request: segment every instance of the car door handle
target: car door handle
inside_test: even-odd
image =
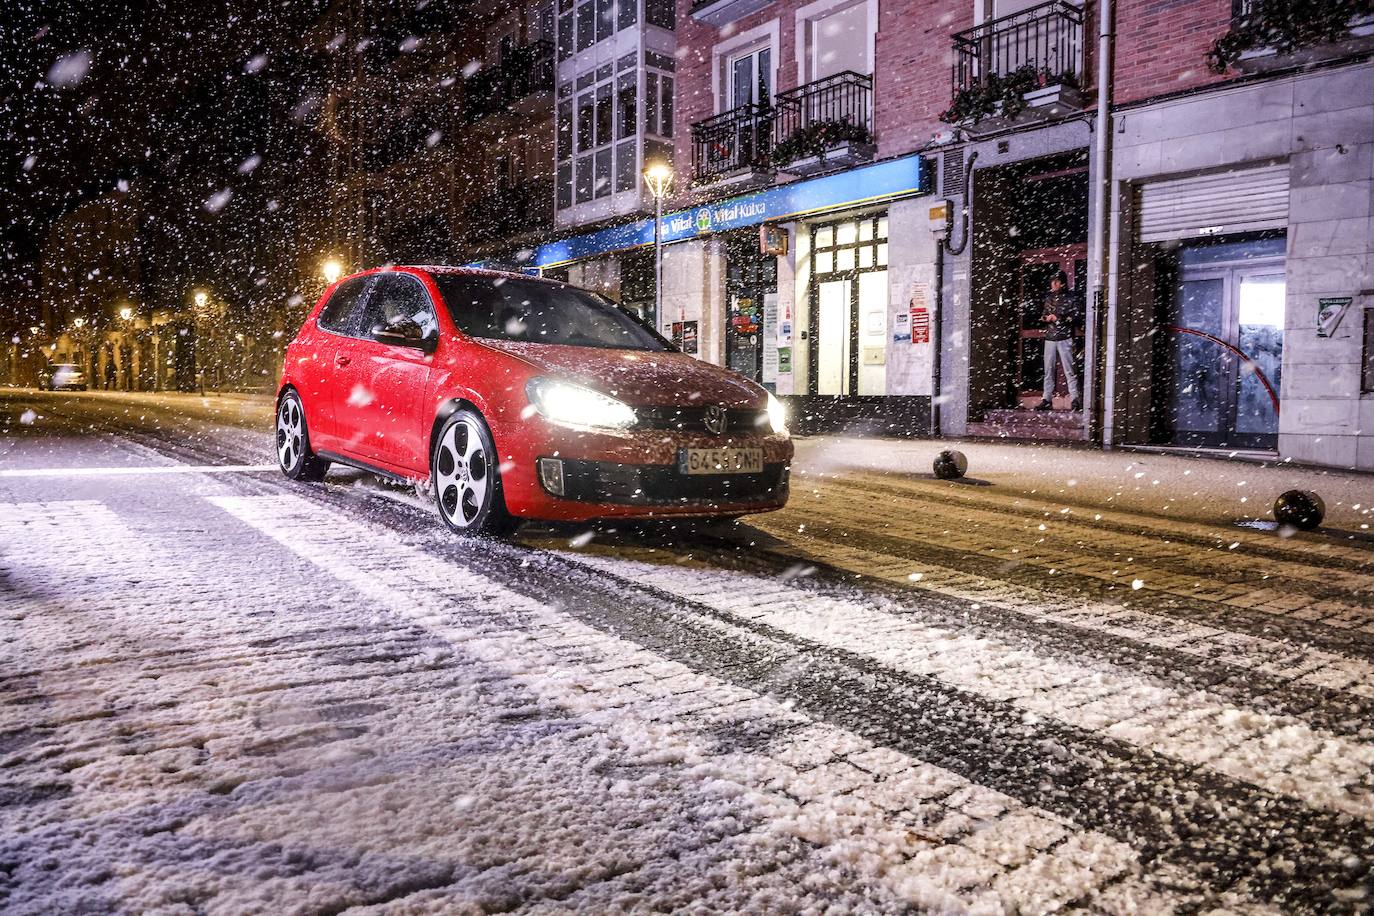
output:
[[[346,356],[336,356],[335,362],[336,366],[343,367],[347,366],[350,362],[350,358]]]

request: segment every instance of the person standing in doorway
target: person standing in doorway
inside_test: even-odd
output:
[[[1051,288],[1042,305],[1042,319],[1045,327],[1044,348],[1044,380],[1042,401],[1034,409],[1041,411],[1051,410],[1058,364],[1062,364],[1071,400],[1071,411],[1081,411],[1080,391],[1073,360],[1073,334],[1078,323],[1082,321],[1084,309],[1077,296],[1067,288],[1067,276],[1061,269],[1051,281]]]

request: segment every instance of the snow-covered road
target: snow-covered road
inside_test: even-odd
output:
[[[1161,484],[1144,492],[1132,460],[1026,449],[1027,464],[1062,464],[1056,473],[1014,466],[967,484],[883,472],[872,447],[849,463],[837,441],[802,442],[792,503],[785,511],[709,532],[528,529],[512,544],[455,541],[413,493],[346,471],[321,486],[291,485],[275,473],[255,402],[19,395],[0,396],[0,903],[4,912],[594,912],[1334,912],[1374,908],[1374,562],[1364,478],[1323,479],[1340,531],[1295,536],[1227,523],[1205,479],[1219,475],[1215,463],[1133,459]],[[1241,483],[1292,481],[1307,472],[1248,467]]]

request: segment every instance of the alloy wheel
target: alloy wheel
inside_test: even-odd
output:
[[[304,427],[300,403],[295,397],[283,398],[278,414],[277,423],[277,452],[282,470],[289,472],[297,465],[304,453]]]
[[[491,498],[492,488],[490,461],[483,443],[482,434],[474,418],[465,416],[445,428],[436,453],[434,476],[439,505],[447,521],[457,528],[467,528],[480,521],[484,509]]]

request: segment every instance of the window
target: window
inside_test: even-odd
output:
[[[670,349],[665,341],[626,312],[596,294],[559,284],[533,280],[509,279],[498,285],[485,278],[459,274],[442,274],[435,278],[454,322],[463,333],[479,338],[590,347],[662,351]]]
[[[357,305],[362,298],[372,277],[359,277],[344,282],[334,292],[320,313],[316,323],[320,328],[338,334],[350,334]]]
[[[727,73],[728,77],[726,110],[753,103],[771,103],[772,90],[771,49],[764,45],[729,59]]]
[[[593,0],[587,0],[576,9],[577,51],[585,50],[595,43],[595,8]]]
[[[557,209],[566,209],[572,206],[572,162],[563,162],[557,166],[557,182],[556,203]]]
[[[675,29],[675,0],[645,0],[645,23],[670,30]]]
[[[597,19],[596,40],[600,42],[609,38],[615,33],[615,17],[614,0],[596,0],[597,8]]]
[[[639,0],[619,0],[619,8],[618,29],[622,30],[633,26],[637,20],[637,10]]]
[[[418,325],[427,337],[437,330],[437,322],[428,295],[420,281],[412,276],[401,274],[384,274],[377,277],[377,282],[367,300],[356,326],[361,335],[375,339],[376,334],[402,320],[409,320]]]
[[[671,138],[673,129],[673,78],[650,70],[645,74],[645,102],[644,125],[645,132]]]
[[[577,130],[577,149],[580,153],[594,148],[595,112],[594,93],[588,92],[581,95],[577,101],[578,107]]]
[[[557,135],[557,159],[562,160],[569,158],[572,154],[572,115],[573,109],[571,100],[564,100],[558,104]]]
[[[871,29],[876,23],[869,23],[868,2],[860,2],[832,11],[810,21],[807,33],[809,45],[807,51],[808,81],[813,81],[846,71],[867,75],[871,73],[870,53]]]
[[[559,0],[559,11],[557,31],[557,53],[559,62],[569,59],[572,55],[575,47],[574,20],[572,11],[573,7],[572,0]]]
[[[1364,309],[1362,369],[1362,392],[1374,392],[1374,307]]]
[[[609,143],[612,138],[613,112],[612,95],[612,86],[608,81],[597,88],[595,98],[595,145],[599,147]]]
[[[619,112],[617,135],[617,139],[624,139],[635,135],[638,118],[637,111],[637,90],[635,74],[625,74],[619,77],[617,84],[617,104]]]

